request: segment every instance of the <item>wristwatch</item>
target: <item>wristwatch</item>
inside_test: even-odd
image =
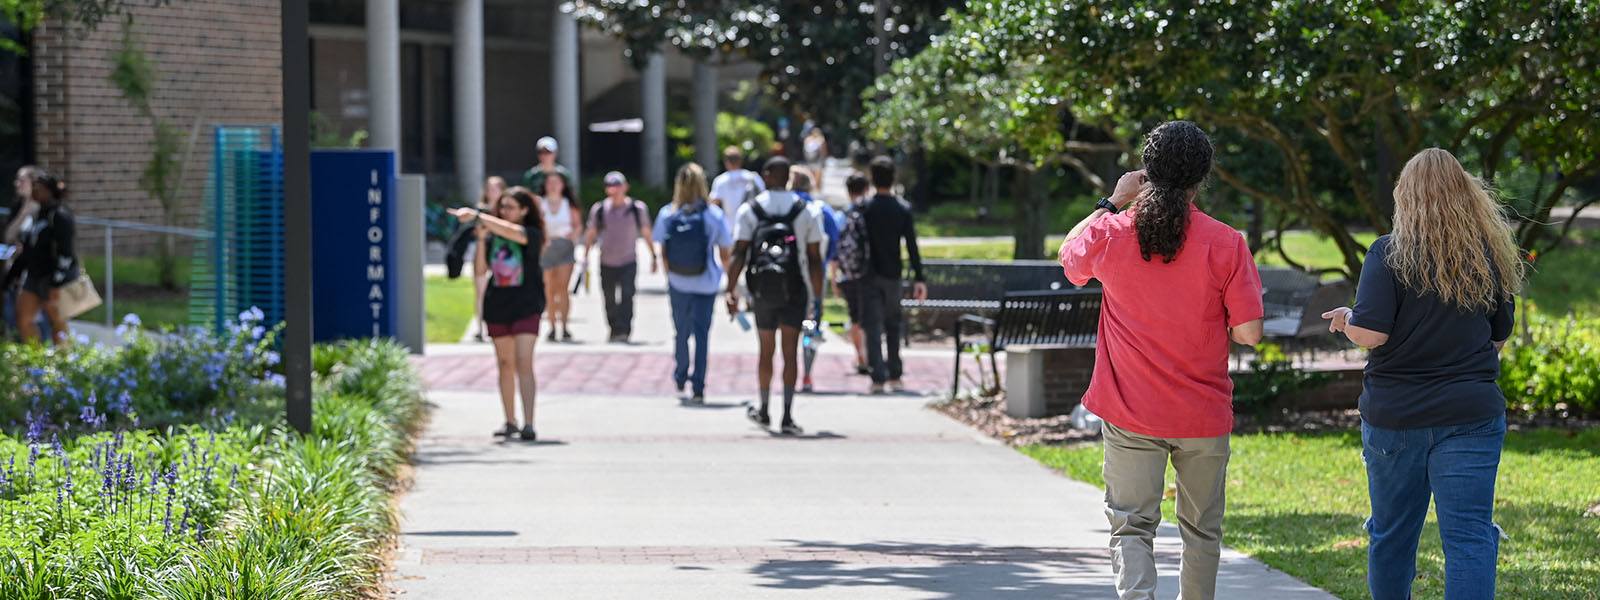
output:
[[[1120,208],[1115,205],[1109,198],[1101,198],[1095,205],[1097,209],[1104,209],[1113,214],[1120,212]]]

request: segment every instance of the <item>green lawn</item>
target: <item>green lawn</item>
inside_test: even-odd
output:
[[[1539,257],[1530,270],[1526,291],[1527,296],[1544,314],[1559,315],[1571,311],[1588,315],[1600,315],[1600,232],[1590,232],[1582,236],[1574,236],[1583,245],[1570,245]]]
[[[1270,434],[1234,436],[1229,473],[1224,543],[1344,599],[1366,598],[1366,534],[1363,526],[1369,510],[1359,431],[1313,436]],[[1584,515],[1600,501],[1600,428],[1584,431],[1546,430],[1510,433],[1507,438],[1497,487],[1496,520],[1511,539],[1502,541],[1497,596],[1521,599],[1600,599],[1600,518]],[[1102,487],[1100,445],[1074,447],[1030,446],[1020,450],[1070,477]],[[1431,513],[1419,549],[1416,598],[1438,598],[1443,596],[1443,557],[1436,523]],[[1164,519],[1174,521],[1173,500],[1163,500]]]
[[[190,260],[186,257],[179,258],[176,267],[177,290],[160,288],[157,262],[154,257],[116,256],[113,268],[113,298],[114,322],[120,322],[128,313],[137,314],[147,329],[187,324],[190,274]],[[80,260],[86,272],[105,296],[105,263],[103,254],[81,255]],[[105,304],[76,318],[82,322],[105,323]]]
[[[427,343],[458,343],[465,333],[474,312],[473,307],[475,300],[472,278],[469,274],[453,280],[443,276],[427,276],[425,283],[425,335]]]

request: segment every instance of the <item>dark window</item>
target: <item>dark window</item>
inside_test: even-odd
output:
[[[453,57],[452,49],[447,46],[430,46],[429,51],[429,90],[430,103],[429,112],[432,116],[432,149],[435,155],[432,174],[451,174],[456,173],[454,141],[455,129],[454,112]]]
[[[315,24],[342,25],[365,26],[365,0],[311,0],[309,4],[309,22]]]
[[[402,145],[401,169],[406,173],[427,173],[427,164],[421,143],[424,138],[425,125],[424,116],[423,74],[422,45],[415,43],[403,43],[401,47],[401,103],[402,121],[401,125]]]
[[[0,175],[8,181],[22,165],[34,162],[34,145],[32,79],[32,63],[30,59],[5,50],[0,50]],[[0,35],[26,48],[29,44],[28,37],[6,20],[0,17]]]

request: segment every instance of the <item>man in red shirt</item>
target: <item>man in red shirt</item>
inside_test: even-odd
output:
[[[1160,519],[1166,465],[1169,458],[1177,474],[1176,507],[1183,543],[1179,596],[1183,599],[1213,599],[1219,555],[1232,415],[1232,382],[1228,372],[1229,340],[1252,346],[1262,335],[1262,286],[1250,249],[1240,233],[1197,209],[1191,202],[1212,168],[1213,150],[1209,137],[1190,121],[1172,121],[1151,131],[1142,150],[1145,169],[1122,175],[1112,196],[1068,234],[1058,254],[1068,278],[1079,286],[1097,278],[1104,288],[1095,367],[1083,404],[1104,421],[1104,475],[1115,584],[1122,600],[1154,599],[1157,576],[1152,547]]]

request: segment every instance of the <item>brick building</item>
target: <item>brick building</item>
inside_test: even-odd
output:
[[[426,174],[430,197],[465,196],[485,174],[516,175],[535,162],[533,140],[546,134],[562,138],[562,161],[586,176],[616,168],[632,173],[651,168],[639,181],[665,180],[665,166],[644,160],[649,133],[594,126],[693,110],[696,123],[714,120],[716,98],[756,72],[751,67],[710,69],[670,50],[657,64],[653,80],[625,60],[621,43],[574,24],[554,0],[311,0],[312,109],[329,134],[347,135],[381,126],[372,122],[369,58],[376,52],[398,53],[399,115],[397,142],[401,172]],[[152,129],[109,79],[112,55],[124,40],[121,26],[114,18],[82,37],[51,21],[26,36],[0,21],[0,33],[30,49],[25,56],[0,51],[0,169],[12,174],[22,164],[37,163],[67,180],[71,203],[80,215],[157,224],[163,215],[159,202],[141,190],[138,181],[151,152]],[[282,114],[279,3],[254,0],[186,0],[159,5],[127,3],[135,37],[160,74],[151,97],[155,112],[196,142],[184,165],[182,225],[189,225],[206,196],[214,124],[279,124]],[[369,43],[367,17],[375,6],[387,6],[399,33],[397,46],[379,50]],[[155,247],[153,237],[118,233],[118,251],[145,252]],[[99,250],[99,231],[84,231],[80,251]],[[461,62],[457,48],[481,51],[482,61]],[[691,107],[691,96],[711,99]]]

